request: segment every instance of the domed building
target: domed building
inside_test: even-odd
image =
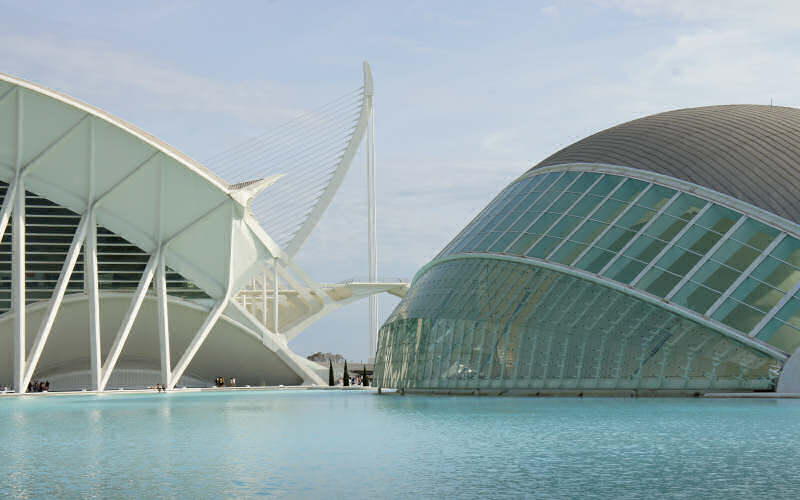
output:
[[[666,394],[767,391],[800,392],[798,363],[800,338],[800,109],[753,105],[726,105],[677,110],[638,119],[592,135],[548,157],[507,186],[442,252],[416,274],[411,288],[380,330],[375,377],[379,386],[413,390],[537,394],[557,393]]]

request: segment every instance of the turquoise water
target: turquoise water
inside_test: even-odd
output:
[[[652,498],[797,498],[800,481],[800,401],[669,399],[514,398],[376,395],[370,393],[329,391],[247,392],[0,398],[0,497],[208,498],[267,496],[298,498]]]

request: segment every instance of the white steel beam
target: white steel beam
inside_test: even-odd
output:
[[[12,308],[15,312],[13,349],[14,351],[13,384],[16,392],[23,393],[27,391],[27,385],[22,385],[25,373],[26,356],[25,319],[26,315],[25,270],[25,188],[21,170],[22,164],[22,153],[24,141],[23,132],[24,111],[23,106],[23,93],[20,89],[17,94],[16,153],[15,167],[16,167],[15,191],[20,193],[14,200],[12,239]]]
[[[87,276],[89,311],[89,346],[90,372],[90,389],[96,391],[100,390],[102,375],[100,311],[99,300],[98,262],[97,249],[97,227],[93,202],[94,196],[95,167],[94,162],[94,131],[93,119],[90,123],[89,146],[89,206],[87,210],[88,218],[88,230],[86,240],[86,248],[85,252],[86,262],[85,276]]]
[[[2,205],[2,209],[0,209],[0,241],[4,237],[14,204],[17,191],[16,187],[17,187],[20,176],[16,176],[7,187],[6,194]]]
[[[273,303],[273,332],[277,334],[279,331],[279,292],[278,269],[278,265],[277,258],[274,258],[273,261],[274,278]]]
[[[118,331],[109,353],[104,363],[101,371],[102,375],[98,390],[103,391],[106,387],[131,330],[145,296],[148,290],[153,277],[155,265],[159,254],[157,253],[151,256],[146,266],[122,323]]]
[[[158,304],[158,322],[159,336],[160,358],[161,382],[165,387],[169,384],[172,371],[171,367],[170,336],[168,312],[168,300],[166,284],[166,250],[162,248],[159,254],[157,271],[156,276],[156,292]]]
[[[87,213],[81,219],[74,235],[55,288],[48,304],[45,316],[40,324],[39,329],[27,361],[27,368],[23,382],[23,386],[27,386],[33,376],[55,320],[71,277],[87,232],[88,220]]]

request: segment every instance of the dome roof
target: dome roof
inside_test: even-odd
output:
[[[800,113],[800,109],[762,105],[722,105],[676,110],[645,117],[615,126],[590,136],[553,154],[531,169],[568,163],[601,163],[634,168],[666,175],[693,183],[734,197],[800,224]]]

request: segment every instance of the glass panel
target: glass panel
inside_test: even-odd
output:
[[[527,256],[537,258],[545,258],[552,250],[561,240],[556,238],[545,236],[527,253]]]
[[[645,232],[645,234],[651,235],[665,241],[669,241],[676,236],[687,223],[685,220],[676,218],[665,214],[664,213],[649,226]]]
[[[711,258],[743,272],[760,254],[759,250],[746,246],[739,242],[729,239],[722,244],[722,245]]]
[[[586,191],[597,179],[601,174],[590,172],[583,172],[578,179],[567,189],[571,192],[576,193],[582,193]]]
[[[567,215],[562,218],[554,227],[549,230],[547,234],[554,237],[564,237],[568,234],[580,223],[581,219]]]
[[[567,241],[551,258],[551,260],[566,265],[570,265],[587,246],[584,244]]]
[[[530,248],[532,244],[537,241],[542,234],[524,233],[520,237],[506,252],[507,253],[515,255],[521,255]]]
[[[638,238],[637,238],[625,252],[625,255],[639,260],[648,263],[655,258],[660,251],[666,246],[667,243],[642,235]]]
[[[800,271],[790,266],[771,257],[768,257],[758,265],[751,275],[756,278],[787,292],[800,280]]]
[[[623,283],[629,283],[645,268],[646,264],[623,256],[620,256],[604,275],[607,277]]]
[[[721,234],[723,234],[731,228],[741,216],[736,212],[727,208],[718,205],[714,205],[702,215],[697,222],[698,225],[711,229]]]
[[[744,224],[737,229],[731,237],[748,245],[763,251],[775,238],[779,234],[778,230],[752,219],[747,219]]]
[[[617,217],[617,216],[627,205],[619,201],[612,199],[607,199],[593,215],[592,219],[603,222],[609,223]]]
[[[793,297],[784,305],[776,315],[776,317],[797,327],[800,328],[800,300]]]
[[[630,201],[636,197],[644,188],[648,186],[648,183],[636,179],[628,178],[622,186],[613,194],[612,198],[626,202]]]
[[[675,216],[688,221],[695,217],[702,207],[706,205],[706,201],[689,194],[683,193],[669,206],[665,213]]]
[[[726,291],[737,278],[740,274],[739,272],[713,261],[706,261],[692,278],[692,280],[702,284],[712,289],[722,292]]]
[[[800,345],[800,331],[773,318],[759,333],[756,337],[760,340],[767,342],[789,354],[793,353]]]
[[[591,243],[608,225],[590,220],[586,222],[575,232],[570,239],[573,241],[581,243]]]
[[[719,298],[720,294],[704,287],[696,283],[689,281],[673,296],[672,301],[702,314]]]
[[[615,225],[637,231],[641,229],[655,214],[657,212],[637,206],[633,206]]]
[[[560,192],[565,190],[570,183],[577,178],[580,173],[572,171],[567,171],[553,184],[553,188],[549,191]]]
[[[722,305],[712,316],[714,319],[718,320],[731,327],[745,333],[749,332],[761,319],[765,314],[743,304],[737,302],[729,297]]]
[[[640,199],[637,203],[638,205],[656,210],[660,208],[675,194],[675,190],[662,186],[654,184]]]
[[[580,268],[596,274],[610,261],[614,254],[610,252],[597,248],[592,248],[588,253],[581,258],[577,265]]]
[[[635,233],[618,227],[612,227],[599,241],[596,245],[604,249],[610,250],[616,253],[635,235]]]
[[[548,189],[560,176],[562,172],[552,172],[545,175],[541,183],[538,184],[535,189],[537,191],[542,192]]]
[[[582,218],[589,214],[598,204],[600,200],[598,197],[587,196],[582,199],[573,207],[568,211],[568,214]]]
[[[771,255],[796,267],[800,267],[800,241],[788,235],[774,250]]]
[[[491,252],[504,252],[507,246],[513,242],[515,238],[520,234],[513,232],[508,232],[498,239],[496,243],[494,243],[490,249]]]
[[[658,269],[652,269],[647,272],[637,285],[637,287],[660,297],[665,297],[680,280],[680,276]]]
[[[700,260],[701,256],[680,248],[672,247],[665,254],[656,264],[658,266],[680,276],[686,275],[696,264]]]
[[[589,192],[589,194],[600,197],[605,197],[624,179],[618,176],[607,175],[597,183]]]
[[[697,226],[693,226],[678,240],[677,245],[695,252],[702,255],[708,252],[721,237],[719,234]]]
[[[556,202],[549,208],[548,207],[548,212],[558,213],[559,214],[563,213],[573,205],[580,195],[579,193],[566,192],[560,196]]]
[[[769,311],[778,303],[785,293],[755,280],[751,278],[747,278],[735,291],[731,296],[761,310],[765,311]]]

